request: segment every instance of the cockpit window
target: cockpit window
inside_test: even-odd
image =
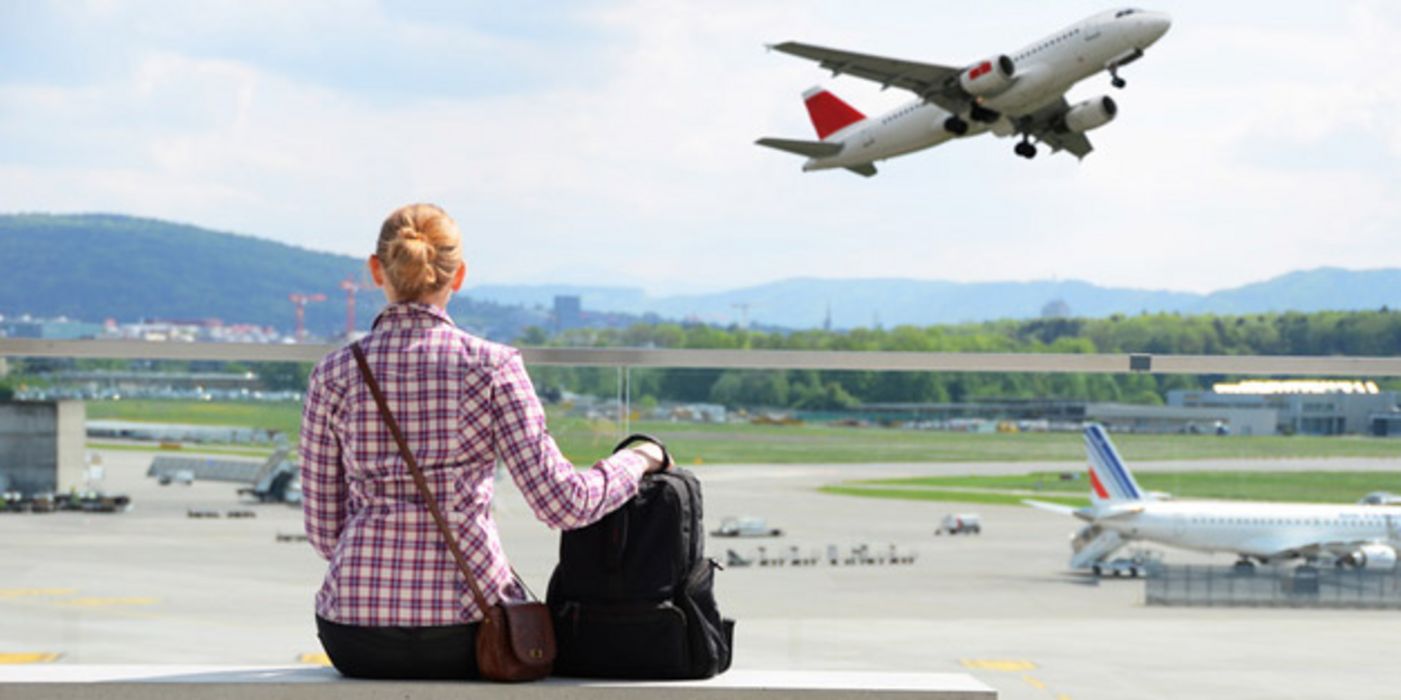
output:
[[[1115,13],[1115,19],[1120,18],[1137,13],[1139,11],[1136,9],[1124,9]]]

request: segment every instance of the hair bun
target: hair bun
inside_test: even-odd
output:
[[[401,298],[418,300],[426,293],[440,289],[449,283],[462,267],[460,236],[456,225],[441,208],[433,205],[415,204],[399,208],[386,219],[381,227],[376,253],[383,265],[390,284]]]

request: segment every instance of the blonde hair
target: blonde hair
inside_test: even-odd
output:
[[[462,263],[460,234],[456,224],[442,208],[432,204],[412,204],[401,207],[390,214],[382,225],[377,245],[376,254],[394,291],[404,300],[416,300],[449,284]]]

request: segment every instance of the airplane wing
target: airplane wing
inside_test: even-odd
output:
[[[774,50],[816,61],[825,69],[832,71],[833,75],[846,74],[880,83],[883,88],[892,86],[909,90],[950,112],[957,113],[967,107],[967,96],[960,88],[958,78],[961,68],[909,61],[845,51],[795,42],[784,42],[769,47]]]
[[[1363,545],[1374,544],[1379,540],[1372,539],[1345,541],[1340,540],[1323,542],[1305,537],[1284,535],[1263,537],[1248,541],[1239,548],[1241,553],[1268,558],[1287,556],[1315,556],[1325,553],[1341,556],[1351,553]]]
[[[1077,508],[1060,504],[1047,502],[1031,499],[1022,499],[1022,503],[1031,507],[1068,516],[1075,516]]]
[[[1019,131],[1026,133],[1046,144],[1056,151],[1064,150],[1082,159],[1093,150],[1093,146],[1084,134],[1066,130],[1063,126],[1062,119],[1070,107],[1066,99],[1062,98],[1031,114],[1016,120],[1016,125]]]

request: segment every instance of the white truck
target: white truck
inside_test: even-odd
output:
[[[981,534],[981,519],[979,514],[973,513],[947,514],[942,520],[939,528],[935,531],[935,535],[948,534],[952,535],[963,534]]]

